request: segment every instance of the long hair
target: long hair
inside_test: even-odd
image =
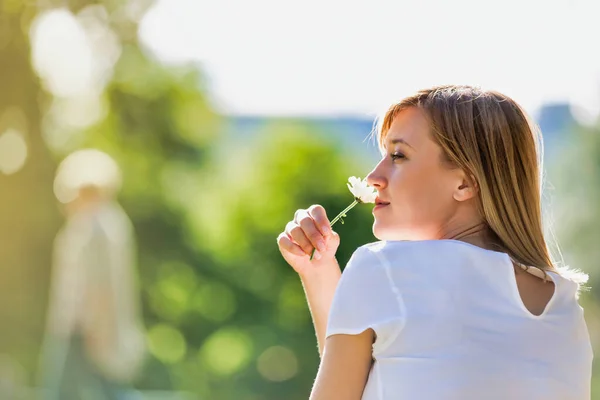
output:
[[[377,135],[379,145],[382,149],[386,135],[394,119],[402,110],[413,107],[423,110],[429,122],[432,137],[441,147],[445,156],[453,167],[460,168],[469,176],[473,178],[479,189],[479,210],[494,239],[494,245],[509,255],[515,262],[525,267],[533,266],[546,271],[560,272],[551,257],[543,231],[541,196],[542,188],[542,141],[540,131],[517,103],[509,97],[494,91],[486,91],[470,86],[447,85],[423,90],[392,105],[378,122]],[[560,273],[579,283],[585,283],[587,275],[561,268]]]

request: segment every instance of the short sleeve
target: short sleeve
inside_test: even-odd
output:
[[[363,246],[354,253],[348,263],[337,286],[327,324],[326,337],[338,334],[359,334],[370,328],[374,330],[377,336],[376,344],[380,346],[397,336],[402,326],[404,317],[402,300],[386,270],[387,266],[383,264],[377,254]]]

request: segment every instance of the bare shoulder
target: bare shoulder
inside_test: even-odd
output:
[[[550,279],[544,279],[531,273],[531,271],[526,271],[517,266],[514,266],[515,276],[517,287],[522,301],[526,309],[534,315],[538,316],[542,314],[555,293],[555,283]]]

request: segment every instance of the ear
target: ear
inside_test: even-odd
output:
[[[468,175],[463,173],[462,175],[462,179],[458,186],[454,191],[453,196],[456,201],[464,201],[469,200],[475,197],[479,193],[479,188],[474,176],[472,174]]]

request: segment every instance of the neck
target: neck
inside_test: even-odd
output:
[[[462,241],[485,249],[494,250],[499,250],[495,240],[493,239],[495,235],[490,231],[488,226],[483,222],[473,224],[449,230],[442,235],[441,234],[441,239],[450,239]]]

